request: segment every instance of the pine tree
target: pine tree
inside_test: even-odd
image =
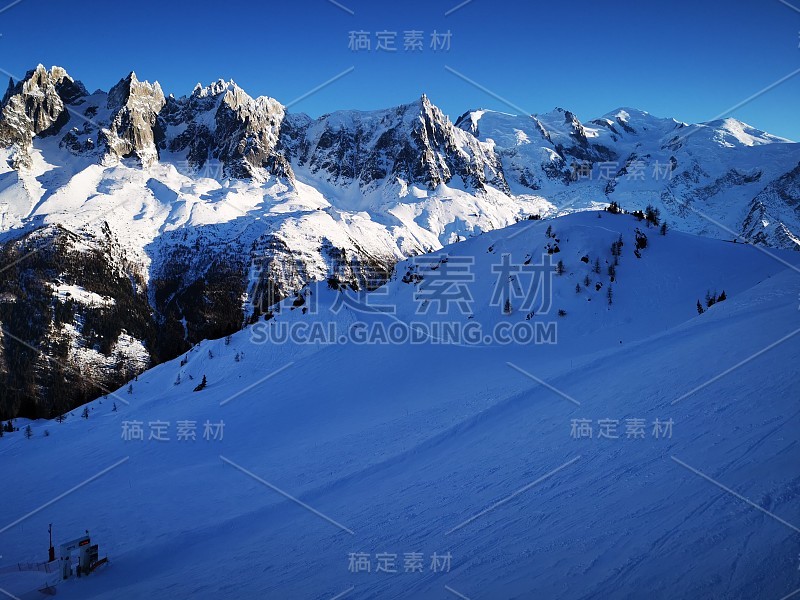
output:
[[[28,439],[30,439],[33,435],[32,429],[30,425],[29,425],[25,428],[24,433],[25,437]]]
[[[649,225],[651,222],[654,226],[658,226],[660,221],[660,211],[656,208],[649,204],[648,204],[645,210],[645,217]]]
[[[81,412],[81,417],[88,420],[89,416],[89,411],[88,407],[84,407],[82,414]]]
[[[668,226],[666,221],[665,221],[661,224],[660,233],[662,236],[666,236],[668,230]]]
[[[56,421],[59,423],[63,423],[66,418],[64,414],[60,414],[56,417]]]
[[[708,291],[707,292],[705,297],[706,305],[709,308],[715,304],[716,302],[716,290],[713,294]]]
[[[703,314],[704,312],[703,306],[698,298],[697,302],[697,306],[696,306],[698,314]]]
[[[596,258],[592,269],[594,273],[599,274],[600,272],[600,263],[599,258]]]
[[[548,227],[546,231],[546,237],[550,238],[551,236],[552,238],[552,226],[550,225],[548,225]]]
[[[563,261],[564,260],[559,260],[556,267],[556,273],[559,275],[563,275],[565,272],[565,267]]]
[[[116,403],[114,401],[112,408],[112,412],[117,412],[118,410]]]
[[[510,300],[511,299],[506,299],[505,303],[504,304],[503,312],[507,315],[512,313],[512,306]]]
[[[588,288],[590,286],[591,282],[591,281],[588,274],[587,274],[584,279],[584,286]]]
[[[615,265],[614,264],[610,264],[608,268],[608,274],[612,282],[614,282],[615,281],[616,273]]]
[[[130,383],[127,389],[127,393],[130,395],[134,394],[133,393],[133,387]]]
[[[723,290],[721,294],[717,297],[717,302],[721,302],[726,300],[727,298],[725,291]]]
[[[179,372],[173,385],[177,386],[181,384],[181,377]]]
[[[208,350],[208,358],[213,360],[214,356],[211,350]]]
[[[612,287],[610,284],[607,290],[607,294],[608,306],[612,305],[613,301],[613,296]]]
[[[205,375],[203,375],[200,385],[199,383],[194,389],[195,392],[201,391],[206,388],[207,384],[207,380]]]
[[[575,289],[576,294],[581,292],[581,288],[579,283],[577,283]]]

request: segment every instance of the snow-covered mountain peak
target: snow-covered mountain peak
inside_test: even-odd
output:
[[[230,88],[236,85],[233,79],[226,81],[221,78],[204,87],[199,81],[193,90],[192,95],[201,98],[209,96],[216,96],[226,91]]]
[[[23,79],[15,83],[11,81],[2,101],[2,119],[0,119],[0,146],[15,148],[10,163],[16,168],[29,168],[32,164],[33,139],[37,136],[45,137],[57,134],[69,118],[64,106],[65,102],[73,102],[87,93],[82,84],[73,80],[61,67],[54,67],[49,71],[40,63],[35,69],[28,71]]]
[[[139,80],[132,70],[129,75],[118,82],[108,93],[107,106],[112,113],[110,126],[101,131],[100,138],[106,149],[106,160],[113,164],[120,159],[132,157],[137,159],[143,167],[148,167],[158,161],[159,157],[158,145],[164,135],[158,116],[166,103],[166,99],[159,83]]]
[[[792,143],[792,141],[760,130],[734,118],[729,117],[699,124],[698,127],[707,128],[713,140],[721,146],[727,147],[746,146],[754,146],[779,143]]]
[[[152,107],[158,114],[165,103],[165,97],[160,85],[157,81],[152,84],[148,81],[140,81],[137,77],[135,72],[131,71],[128,76],[120,80],[116,85],[112,87],[108,94],[107,104],[109,109],[117,110],[127,105],[130,108],[135,104],[140,102],[149,103],[153,101]]]
[[[308,124],[304,132],[296,132],[286,146],[297,149],[297,163],[315,178],[330,181],[342,186],[348,186],[355,182],[368,194],[385,184],[393,186],[400,180],[402,185],[416,184],[430,191],[458,176],[458,185],[474,190],[483,190],[489,181],[499,189],[506,188],[497,158],[473,136],[456,127],[441,110],[424,95],[414,101],[393,108],[375,111],[340,111],[326,115]]]

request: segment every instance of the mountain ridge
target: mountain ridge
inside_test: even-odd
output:
[[[0,294],[16,294],[16,280],[30,278],[31,307],[49,316],[48,329],[33,333],[31,343],[50,349],[53,338],[63,342],[58,356],[77,369],[70,356],[89,356],[98,329],[111,332],[111,344],[131,336],[144,347],[151,365],[179,354],[203,339],[223,336],[270,313],[272,306],[312,282],[332,279],[352,288],[371,289],[383,284],[398,261],[528,219],[601,208],[614,201],[630,211],[654,205],[671,228],[729,240],[734,238],[771,248],[800,249],[800,196],[797,191],[800,146],[734,120],[692,125],[631,108],[618,109],[585,124],[566,108],[528,117],[471,109],[452,122],[424,93],[410,103],[375,111],[338,111],[316,118],[288,111],[279,101],[264,95],[254,99],[233,81],[218,80],[177,98],[131,72],[109,90],[90,92],[62,68],[38,66],[9,87],[0,106],[0,250],[10,259],[37,245],[36,230],[58,226],[50,240],[74,234],[93,268],[60,273],[56,264],[21,263],[0,273]],[[133,285],[122,303],[133,308],[138,335],[110,325],[111,308],[66,300],[52,290],[77,285],[90,294],[105,295],[96,273],[117,273],[120,264]],[[25,321],[25,304],[0,303],[0,325]],[[52,369],[26,360],[27,378],[48,389]],[[20,351],[7,335],[0,346],[0,363]],[[109,346],[104,344],[94,363],[107,364]],[[0,396],[0,408],[10,399]]]

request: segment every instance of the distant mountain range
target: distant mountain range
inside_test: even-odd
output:
[[[567,109],[523,117],[482,110],[468,111],[453,123],[424,95],[414,102],[376,112],[338,111],[316,119],[288,111],[276,99],[251,97],[233,82],[218,81],[177,99],[131,73],[109,91],[90,92],[62,68],[39,66],[19,81],[11,81],[0,106],[0,321],[5,332],[0,347],[0,416],[51,416],[98,395],[96,380],[111,388],[148,366],[176,356],[201,339],[223,337],[270,310],[270,306],[314,280],[333,278],[345,286],[373,288],[385,281],[398,261],[537,215],[545,217],[605,206],[614,201],[630,210],[654,205],[673,229],[785,249],[800,249],[800,145],[731,119],[689,125],[626,107],[584,124]]]

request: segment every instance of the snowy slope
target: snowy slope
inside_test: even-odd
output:
[[[276,315],[224,340],[203,342],[186,357],[154,367],[112,397],[92,402],[88,421],[75,412],[64,423],[34,422],[30,441],[17,432],[0,439],[0,458],[8,482],[0,494],[9,524],[110,466],[115,468],[0,533],[3,562],[44,560],[50,521],[59,540],[89,530],[113,563],[95,575],[58,585],[60,598],[172,597],[380,598],[526,598],[531,597],[780,598],[797,589],[798,505],[798,335],[705,385],[710,380],[798,329],[799,278],[796,255],[671,232],[665,238],[628,215],[582,213],[540,222],[526,222],[445,248],[450,264],[462,256],[475,260],[469,312],[417,314],[419,286],[403,281],[408,271],[430,281],[441,257],[427,267],[401,263],[375,301],[397,306],[394,317],[344,309],[333,315],[327,308],[342,295],[323,284],[304,290],[305,305],[289,298]],[[335,323],[339,335],[356,322],[475,322],[487,332],[502,323],[526,323],[526,311],[514,307],[509,315],[490,305],[496,275],[491,270],[507,252],[518,265],[557,243],[566,271],[554,279],[552,311],[532,316],[532,322],[558,322],[558,344],[378,344],[257,344],[270,326]],[[121,436],[124,421],[169,422],[171,441],[124,441]],[[606,301],[610,244],[622,235],[624,243],[610,307]],[[694,303],[707,292],[724,290],[729,298],[698,315]],[[598,439],[597,419],[619,419],[620,439]],[[197,441],[176,440],[177,420],[198,421]],[[573,439],[571,420],[592,419],[594,438]],[[625,418],[645,419],[644,439],[625,439]],[[397,573],[375,572],[377,553],[397,554]],[[222,441],[202,440],[202,422],[225,422]],[[404,573],[404,553],[424,553],[423,573]],[[369,553],[373,571],[352,573],[349,554]],[[450,553],[453,561],[445,573],[430,570],[431,555]],[[655,438],[650,431],[654,420],[674,421],[672,436]],[[773,518],[688,469],[692,467],[768,511]],[[639,259],[633,255],[636,228],[649,237]],[[200,393],[190,391],[204,373],[210,385]],[[591,271],[595,257],[602,262],[601,275]],[[548,384],[528,378],[508,362]],[[0,574],[0,587],[15,584]]]

